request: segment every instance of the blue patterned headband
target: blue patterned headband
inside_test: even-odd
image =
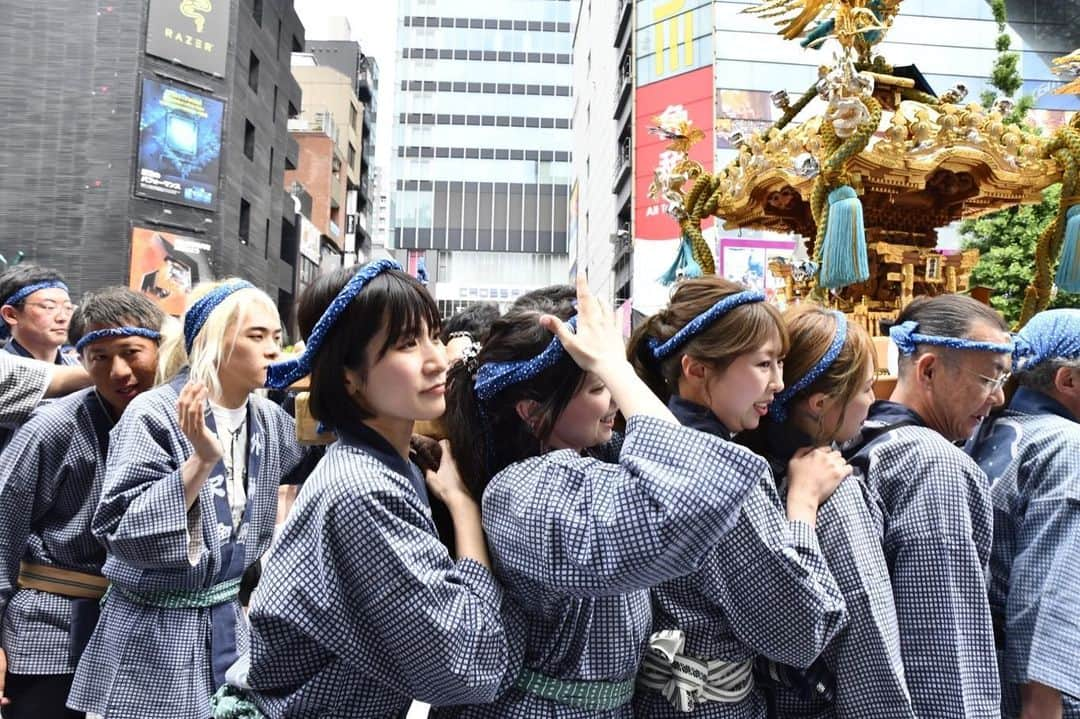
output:
[[[16,305],[23,301],[32,294],[40,290],[53,288],[60,289],[70,294],[69,288],[63,282],[56,280],[49,280],[28,285],[13,293],[2,301],[0,301],[0,306]],[[0,340],[10,336],[10,329],[6,322],[0,320]]]
[[[538,356],[525,360],[484,363],[477,370],[474,382],[474,392],[480,401],[487,401],[493,398],[506,388],[512,385],[535,377],[545,370],[553,366],[564,356],[565,349],[556,335]],[[577,319],[575,315],[566,322],[571,329],[576,330]]]
[[[311,331],[304,350],[300,356],[272,364],[267,371],[266,386],[275,389],[284,389],[311,372],[312,363],[327,335],[347,307],[371,280],[381,273],[391,270],[401,270],[400,264],[392,260],[384,259],[366,264],[346,283],[326,309]]]
[[[195,302],[187,311],[184,316],[184,338],[186,351],[190,355],[195,339],[214,310],[231,295],[243,289],[253,289],[254,285],[242,280],[222,285],[212,290]]]
[[[769,411],[773,420],[778,423],[786,421],[788,415],[787,406],[795,395],[812,385],[833,365],[840,353],[847,339],[848,324],[846,317],[843,313],[834,310],[829,312],[836,318],[836,330],[830,346],[809,372],[794,383],[777,394],[770,405]]]
[[[123,326],[125,327],[114,327],[93,331],[88,333],[78,340],[75,346],[76,351],[80,353],[88,345],[92,343],[103,339],[123,337],[141,337],[152,340],[157,341],[161,339],[160,332],[141,327]]]
[[[703,313],[695,317],[669,339],[661,343],[657,338],[651,337],[647,340],[654,359],[661,360],[672,354],[691,339],[728,312],[741,305],[765,301],[766,297],[763,292],[755,290],[748,290],[724,297]]]
[[[1032,370],[1038,365],[1048,360],[1061,359],[1067,360],[1080,358],[1080,309],[1054,309],[1037,313],[1014,338],[1016,346],[1013,362],[1023,371]]]
[[[906,356],[914,355],[919,344],[927,344],[959,350],[969,350],[1011,354],[1014,350],[1014,343],[1010,342],[1002,344],[978,341],[962,338],[928,335],[917,333],[918,323],[913,321],[907,321],[890,327],[890,337],[897,347],[900,354]]]
[[[65,283],[57,280],[49,280],[28,285],[15,292],[0,302],[0,306],[9,305],[16,305],[24,300],[32,294],[41,290],[55,288],[60,289],[70,294],[69,289]]]

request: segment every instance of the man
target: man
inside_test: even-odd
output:
[[[883,517],[883,548],[890,572],[906,678],[916,715],[923,719],[999,717],[1000,689],[996,671],[993,632],[984,580],[992,536],[992,519],[985,475],[955,443],[967,439],[992,408],[1004,402],[1002,387],[1008,376],[1013,347],[1002,319],[991,309],[964,295],[918,298],[904,309],[890,333],[900,352],[898,384],[889,401],[875,402],[860,437],[845,452],[852,464],[863,469],[870,489],[878,493]]]
[[[90,531],[90,523],[99,498],[111,428],[133,398],[153,386],[163,314],[149,299],[124,288],[110,288],[88,296],[71,321],[71,336],[95,386],[39,408],[16,433],[0,457],[0,656],[0,699],[5,719],[78,717],[64,706],[78,659],[96,622],[98,605],[107,583],[100,574],[106,555]]]
[[[36,266],[20,264],[0,274],[0,317],[3,321],[0,333],[11,337],[5,348],[9,353],[57,364],[73,366],[79,364],[78,358],[61,351],[67,339],[69,321],[75,308],[70,299],[67,288],[58,272]]]
[[[1080,670],[1076,661],[1080,644],[1080,310],[1049,310],[1035,316],[1016,337],[1019,386],[1007,409],[984,426],[969,450],[990,479],[994,516],[994,540],[991,558],[990,603],[998,638],[1004,717],[1031,719],[1080,719]]]

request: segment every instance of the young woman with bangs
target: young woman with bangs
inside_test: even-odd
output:
[[[754,661],[760,655],[804,668],[809,667],[846,620],[844,603],[824,559],[814,530],[818,508],[850,470],[836,451],[822,449],[798,451],[789,461],[786,506],[779,495],[771,472],[761,476],[742,506],[734,530],[708,547],[704,564],[696,573],[666,582],[652,589],[653,630],[635,698],[635,714],[642,717],[678,717],[691,710],[695,716],[758,719],[766,716],[766,698],[753,679]],[[718,277],[684,280],[676,288],[667,306],[644,322],[632,336],[628,351],[638,372],[679,421],[729,444],[734,434],[755,429],[783,386],[782,369],[789,338],[777,310],[764,302],[764,295]]]
[[[772,716],[788,718],[874,717],[908,719],[915,717],[905,679],[889,572],[881,547],[883,527],[880,497],[868,487],[858,469],[846,478],[817,512],[817,535],[821,550],[847,605],[848,625],[828,643],[821,657],[807,673],[767,662],[759,663],[761,683],[773,706]],[[876,371],[875,350],[867,332],[840,313],[810,304],[793,308],[783,317],[791,342],[784,366],[785,389],[774,398],[769,415],[758,429],[738,438],[770,461],[782,497],[790,481],[787,469],[790,459],[807,447],[839,447],[857,437],[873,402]]]
[[[422,473],[409,450],[414,422],[438,418],[445,410],[446,351],[439,337],[440,319],[436,305],[423,286],[388,259],[322,276],[299,298],[298,321],[307,346],[302,357],[271,367],[268,385],[281,389],[310,373],[312,415],[338,436],[305,484],[269,556],[250,608],[251,651],[229,671],[229,684],[215,700],[215,717],[404,717],[413,699],[438,706],[491,701],[516,673],[517,663],[503,618],[503,592],[491,573],[477,508],[460,479],[444,442],[439,471]],[[430,496],[442,499],[452,516],[457,558],[440,543],[431,515]]]
[[[652,622],[648,587],[698,568],[709,548],[729,529],[749,488],[769,477],[765,461],[720,438],[682,426],[637,377],[625,357],[618,322],[589,292],[583,276],[578,278],[576,308],[568,287],[538,289],[495,322],[478,354],[450,370],[447,425],[456,462],[482,502],[482,517],[496,573],[525,618],[524,665],[511,688],[490,705],[462,707],[458,714],[469,717],[630,717],[634,681]],[[613,433],[616,410],[627,418],[625,437]]]

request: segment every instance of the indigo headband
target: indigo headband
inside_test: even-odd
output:
[[[788,415],[787,406],[795,395],[812,385],[833,365],[840,353],[846,341],[848,328],[846,316],[842,313],[834,310],[830,312],[836,320],[836,330],[830,345],[824,354],[806,375],[802,377],[789,387],[787,387],[775,396],[769,408],[770,414],[773,420],[779,423],[786,421]]]
[[[1016,346],[1011,342],[1002,344],[972,340],[965,338],[947,337],[917,333],[918,323],[913,321],[908,321],[890,327],[890,337],[896,345],[900,354],[907,356],[914,355],[918,344],[926,344],[959,350],[969,350],[1012,354]]]
[[[322,314],[310,333],[303,352],[300,356],[272,364],[267,371],[266,386],[275,389],[284,389],[311,372],[311,365],[326,336],[352,301],[370,281],[383,272],[402,269],[397,262],[387,259],[381,259],[370,263],[359,269],[340,291]]]
[[[703,313],[695,317],[669,339],[663,342],[654,337],[650,337],[648,341],[653,357],[658,360],[664,359],[670,355],[718,319],[740,305],[766,301],[766,297],[763,292],[755,290],[748,290],[724,297]]]
[[[558,337],[554,336],[545,349],[535,357],[524,360],[485,363],[477,369],[474,384],[474,392],[480,401],[487,401],[493,398],[506,388],[512,385],[535,377],[545,370],[555,365],[564,355],[565,349]],[[567,324],[571,329],[576,331],[577,317],[569,318]]]
[[[195,339],[214,310],[231,295],[243,289],[253,289],[254,285],[246,281],[237,281],[220,286],[212,290],[195,302],[187,311],[184,316],[184,338],[186,351],[190,356]]]
[[[115,327],[98,330],[88,333],[78,340],[75,346],[76,351],[81,353],[84,348],[92,343],[103,339],[123,337],[141,337],[157,341],[161,339],[160,332],[141,327],[134,327],[127,326],[123,327]]]

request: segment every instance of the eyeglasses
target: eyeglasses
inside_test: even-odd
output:
[[[50,301],[30,302],[28,301],[23,304],[37,307],[47,314],[54,315],[62,313],[71,314],[76,310],[78,306],[69,302],[63,303],[59,303]]]
[[[958,364],[954,363],[955,367],[979,378],[987,391],[991,393],[995,392],[1003,388],[1011,376],[1011,372],[1004,372],[996,378],[992,378],[961,366]]]

